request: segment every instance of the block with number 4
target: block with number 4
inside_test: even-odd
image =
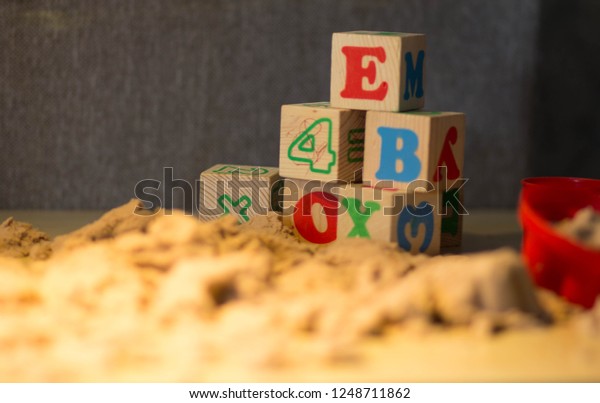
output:
[[[334,108],[330,107],[328,103],[323,103],[283,105],[281,111],[280,164],[279,168],[281,176],[289,178],[304,179],[314,179],[322,181],[331,181],[342,180],[349,181],[360,180],[362,171],[364,148],[364,136],[365,112]]]
[[[201,173],[200,180],[200,190],[199,211],[201,220],[210,220],[228,214],[234,215],[240,223],[248,221],[251,217],[259,215],[266,215],[268,211],[280,211],[280,205],[279,190],[282,184],[277,167],[258,167],[238,165],[218,164]]]
[[[333,34],[332,46],[331,83],[331,105],[336,107],[367,110],[401,111],[418,109],[424,107],[425,35],[421,34],[381,32],[356,31]]]
[[[464,113],[416,111],[412,112],[386,112],[368,111],[367,116],[365,139],[365,157],[362,180],[372,185],[405,190],[409,190],[416,185],[423,187],[427,182],[440,191],[459,185],[457,179],[461,178],[463,169],[465,134],[465,117]]]

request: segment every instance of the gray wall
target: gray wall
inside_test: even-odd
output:
[[[56,209],[109,208],[132,197],[135,183],[146,178],[162,179],[163,167],[173,167],[176,177],[193,181],[203,169],[217,162],[277,165],[280,104],[328,100],[331,32],[361,29],[428,33],[426,108],[467,112],[466,176],[472,178],[466,187],[468,207],[506,207],[515,205],[520,178],[533,172],[543,174],[546,159],[533,145],[549,132],[540,128],[539,116],[549,104],[554,115],[560,112],[550,96],[539,97],[546,86],[537,73],[540,50],[553,50],[539,35],[548,33],[544,15],[556,19],[560,3],[528,0],[468,0],[442,1],[340,0],[336,1],[252,0],[238,1],[138,0],[77,1],[71,0],[0,1],[0,208],[51,208]],[[579,175],[599,174],[594,166],[586,167],[579,153],[567,168]],[[553,71],[548,68],[543,79],[553,80]],[[568,174],[555,168],[553,173]]]
[[[596,0],[557,1],[544,1],[541,11],[541,20],[534,104],[534,125],[530,131],[529,156],[529,169],[533,175],[567,175],[600,178],[600,2]]]

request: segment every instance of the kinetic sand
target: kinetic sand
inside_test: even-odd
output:
[[[0,373],[1,381],[253,381],[259,381],[522,380],[600,380],[600,304],[587,313],[532,285],[517,253],[507,249],[467,256],[412,256],[390,243],[353,239],[323,247],[299,242],[275,215],[255,218],[240,226],[230,216],[206,224],[180,213],[135,215],[135,200],[106,214],[99,221],[52,242],[52,251],[38,256],[25,250],[31,244],[14,242],[14,232],[1,231],[3,246],[0,267]],[[46,240],[42,233],[14,221],[9,224],[24,229],[17,238]]]
[[[590,249],[600,250],[600,214],[591,207],[587,207],[578,211],[572,219],[567,219],[563,220],[556,225],[556,231],[578,243],[579,243]]]

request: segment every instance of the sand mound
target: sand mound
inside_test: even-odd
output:
[[[139,204],[133,201],[104,215],[99,221],[55,240],[52,255],[44,262],[0,257],[0,378],[4,380],[112,380],[125,379],[198,380],[212,365],[234,359],[237,366],[263,368],[289,367],[306,360],[330,363],[361,359],[357,346],[392,329],[409,329],[417,322],[419,329],[464,327],[484,336],[514,329],[540,328],[569,319],[576,310],[550,294],[536,292],[516,251],[506,249],[467,256],[412,256],[387,243],[352,238],[329,246],[317,246],[299,242],[275,215],[255,218],[240,226],[231,216],[204,223],[178,212],[135,212]],[[47,243],[47,237],[19,223],[20,245],[5,243],[15,256],[32,255],[31,243]],[[596,329],[595,319],[585,326]]]

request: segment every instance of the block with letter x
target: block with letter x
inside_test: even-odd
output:
[[[401,112],[386,112],[368,111],[365,135],[365,157],[362,180],[374,186],[380,186],[379,181],[385,184],[381,186],[402,190],[408,190],[415,185],[422,186],[426,180],[436,189],[443,191],[460,185],[463,171],[465,136],[465,117],[464,113],[423,111]]]
[[[252,216],[265,215],[270,211],[281,211],[279,192],[282,184],[277,168],[226,164],[217,164],[202,172],[200,178],[199,207],[200,219],[205,221],[219,217],[225,214],[230,214],[236,217],[240,223],[248,221]]]
[[[437,212],[436,208],[439,203],[439,193],[434,191],[408,192],[391,189],[383,189],[356,184],[345,187],[340,193],[341,207],[338,222],[338,238],[347,238],[358,237],[370,239],[375,239],[397,243],[399,248],[412,253],[425,253],[431,255],[439,254],[440,248],[440,238],[442,217]]]
[[[346,109],[333,108],[326,102],[307,104],[283,105],[281,111],[280,164],[280,173],[283,177],[301,179],[314,179],[322,181],[334,181],[339,180],[352,181],[361,179],[364,151],[364,138],[365,112]]]
[[[426,43],[424,34],[357,31],[333,34],[331,65],[331,105],[335,107],[366,110],[395,111],[403,111],[424,108],[425,52]]]
[[[286,179],[283,191],[283,224],[292,228],[299,238],[311,243],[325,244],[346,238],[360,238],[375,239],[397,243],[400,249],[415,253],[438,254],[440,249],[441,216],[436,212],[436,206],[439,202],[439,192],[416,192],[411,194],[401,191],[368,187],[358,184],[340,183]]]

